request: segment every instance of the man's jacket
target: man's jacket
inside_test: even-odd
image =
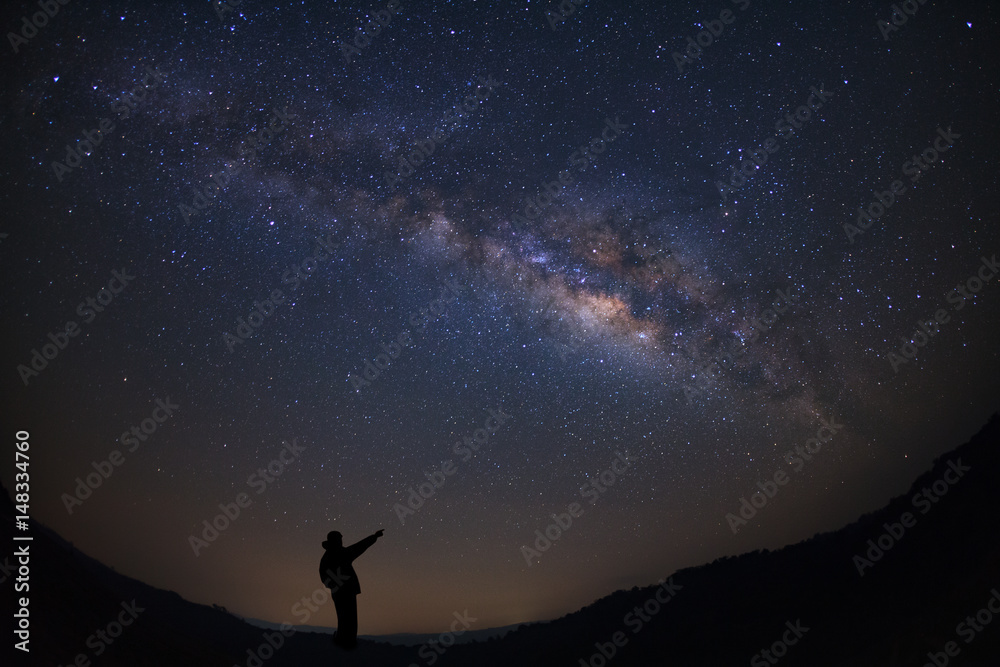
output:
[[[357,558],[378,540],[377,536],[371,535],[350,546],[328,547],[320,563],[320,576],[325,586],[331,589],[332,595],[357,595],[361,593],[360,584],[352,563]]]

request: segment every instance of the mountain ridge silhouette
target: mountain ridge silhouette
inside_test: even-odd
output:
[[[1000,590],[1000,534],[992,527],[1000,513],[1000,503],[994,483],[1000,470],[1000,415],[996,415],[968,442],[938,457],[904,494],[842,528],[774,550],[758,550],[678,571],[667,577],[681,588],[638,632],[624,622],[630,611],[652,598],[659,584],[617,591],[558,619],[523,625],[501,637],[452,646],[435,660],[435,666],[564,665],[600,664],[591,657],[615,649],[607,665],[746,665],[799,619],[808,630],[780,659],[780,665],[923,666],[929,652],[942,652],[947,641],[955,641],[961,651],[953,664],[971,667],[1000,667],[1000,617],[966,644],[955,632],[957,623],[985,606],[994,588]],[[82,553],[45,526],[32,520],[32,664],[68,665],[83,651],[95,665],[245,666],[268,632],[216,607],[194,603],[121,574]],[[391,645],[363,637],[354,653],[339,652],[325,633],[298,631],[261,664],[267,667],[317,664],[428,665],[415,646]],[[123,603],[133,600],[145,610],[98,659],[85,639],[117,616]],[[915,524],[860,576],[854,559],[907,510],[918,516]],[[913,495],[941,478],[956,458],[970,468],[925,515],[914,511]],[[0,538],[12,545],[14,507],[6,491],[0,499]],[[621,630],[625,646],[614,646],[612,635]]]

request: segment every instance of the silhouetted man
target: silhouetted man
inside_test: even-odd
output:
[[[320,575],[324,585],[330,588],[338,618],[338,627],[333,641],[341,647],[351,649],[356,647],[357,633],[357,607],[356,596],[360,594],[360,585],[352,563],[381,537],[385,531],[381,530],[348,547],[343,546],[341,532],[331,531],[322,545],[326,551],[321,560],[320,567]]]

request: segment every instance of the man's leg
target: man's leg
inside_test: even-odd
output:
[[[340,627],[344,627],[344,635],[345,645],[351,648],[355,648],[357,641],[358,622],[357,615],[357,596],[352,594],[345,596],[343,620]],[[337,621],[340,622],[340,616]]]
[[[334,643],[338,645],[343,645],[344,635],[344,629],[343,620],[346,613],[344,608],[345,606],[344,598],[342,596],[332,595],[337,615],[337,629],[334,635]]]
[[[357,610],[356,595],[350,594],[338,595],[334,597],[334,602],[338,618],[338,622],[336,638],[336,643],[346,648],[352,648],[356,646],[357,630]]]

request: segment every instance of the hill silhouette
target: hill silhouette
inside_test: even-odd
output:
[[[956,633],[959,622],[985,608],[993,590],[1000,590],[1000,538],[996,526],[1000,503],[995,481],[1000,471],[1000,417],[995,416],[969,442],[939,457],[906,494],[845,527],[775,551],[756,551],[673,573],[674,595],[644,622],[633,610],[653,599],[659,585],[616,592],[557,620],[524,626],[497,639],[452,646],[434,662],[435,666],[566,665],[705,665],[918,666],[928,663],[928,651],[943,655],[947,642],[954,642],[960,654],[947,663],[971,667],[1000,667],[1000,615],[973,635]],[[122,602],[134,600],[143,610],[131,627],[91,664],[141,666],[247,666],[249,653],[265,643],[266,632],[217,607],[196,604],[117,573],[80,552],[44,526],[32,524],[32,665],[69,665],[86,647],[87,638],[122,612]],[[333,647],[328,634],[300,631],[289,638],[260,665],[428,665],[415,649],[361,638],[357,651],[346,654]],[[855,560],[898,524],[906,511],[917,519],[898,539],[881,539],[889,548],[868,566]],[[7,492],[0,501],[0,539],[11,545],[14,511]],[[957,480],[937,502],[913,500],[941,479]],[[784,637],[797,639],[784,656],[768,661],[759,653]],[[616,631],[622,646],[612,644]],[[12,586],[12,575],[1,585]]]

